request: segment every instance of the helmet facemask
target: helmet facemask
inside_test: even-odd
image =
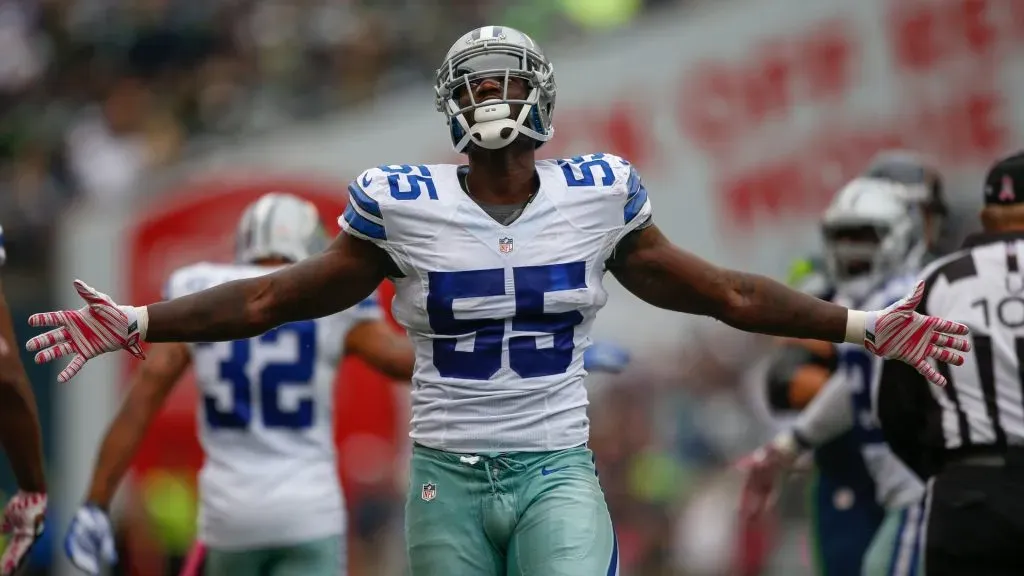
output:
[[[471,142],[480,147],[493,150],[504,148],[516,140],[520,134],[534,140],[537,148],[553,136],[552,118],[555,94],[555,86],[552,66],[543,55],[526,47],[499,41],[485,41],[451,55],[438,71],[435,88],[437,109],[446,116],[454,148],[458,152],[464,152]],[[478,102],[472,86],[482,79],[495,79],[501,83],[501,97]],[[511,78],[523,79],[530,90],[524,100],[508,97]],[[458,99],[462,90],[466,91],[469,101],[468,106],[462,106]],[[517,104],[521,109],[513,116]]]

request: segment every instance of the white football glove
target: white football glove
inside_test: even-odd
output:
[[[24,563],[33,545],[43,534],[45,527],[44,521],[47,504],[47,495],[43,493],[31,493],[19,491],[8,503],[5,509],[0,531],[10,536],[8,545],[0,560],[0,576],[10,576]]]
[[[91,575],[98,575],[102,564],[111,565],[116,564],[118,560],[115,543],[110,522],[106,513],[100,508],[90,505],[85,505],[78,510],[68,529],[65,539],[65,552],[69,560],[79,569]]]
[[[146,358],[139,343],[145,331],[146,309],[118,305],[108,296],[95,290],[80,280],[75,280],[74,285],[79,295],[86,301],[87,305],[79,310],[41,313],[33,315],[27,320],[32,327],[50,327],[55,329],[30,339],[25,346],[29,352],[37,352],[34,359],[37,364],[47,363],[71,355],[71,363],[58,375],[58,381],[63,383],[74,377],[89,360],[104,353],[124,349],[140,359]]]
[[[924,282],[919,282],[912,293],[884,310],[871,312],[851,312],[851,316],[858,315],[859,321],[849,324],[859,324],[852,329],[848,326],[847,341],[852,342],[860,339],[867,350],[881,357],[899,360],[911,365],[933,384],[943,387],[947,380],[928,362],[929,358],[958,366],[963,364],[964,356],[957,352],[968,352],[972,348],[967,338],[960,337],[968,334],[969,330],[966,325],[935,317],[922,315],[914,311],[924,294]]]

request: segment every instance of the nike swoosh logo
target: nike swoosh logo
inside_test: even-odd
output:
[[[363,188],[367,188],[370,184],[372,180],[368,175],[364,175],[361,180],[361,183]]]
[[[541,472],[543,476],[546,476],[565,469],[570,466],[565,466],[554,468],[550,468],[550,469],[546,467],[542,467]]]

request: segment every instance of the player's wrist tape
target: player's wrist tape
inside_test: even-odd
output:
[[[141,307],[130,307],[134,313],[138,324],[139,338],[140,341],[145,341],[148,329],[148,307],[143,306]]]
[[[844,342],[864,345],[868,331],[874,332],[875,314],[867,312],[849,309],[848,312]]]

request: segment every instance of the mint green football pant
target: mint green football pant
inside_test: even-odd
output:
[[[406,508],[406,540],[411,576],[614,576],[618,574],[618,549],[607,505],[596,473],[593,454],[586,446],[551,452],[464,455],[440,451],[416,445],[413,449],[409,491]]]
[[[204,576],[344,576],[346,572],[344,535],[338,535],[321,539],[285,546],[261,548],[248,550],[221,550],[213,548],[207,548],[205,557]]]

